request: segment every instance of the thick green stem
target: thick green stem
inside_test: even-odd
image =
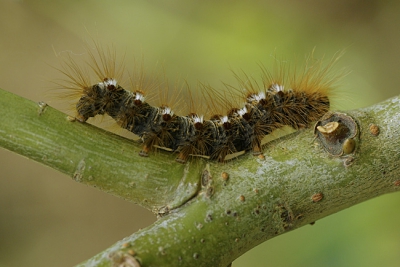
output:
[[[346,113],[357,121],[359,133],[354,137],[356,146],[354,152],[344,156],[330,156],[315,139],[311,130],[306,130],[269,144],[265,150],[266,160],[258,160],[248,155],[227,164],[210,163],[206,170],[211,176],[197,197],[171,214],[161,219],[151,226],[128,237],[80,266],[88,266],[122,264],[133,257],[143,266],[226,266],[246,251],[267,240],[281,234],[313,222],[331,214],[382,194],[400,190],[400,137],[397,123],[400,119],[400,98],[395,98],[366,109]],[[226,176],[224,171],[230,176],[226,182]]]
[[[173,162],[174,155],[162,152],[147,158],[137,157],[139,147],[128,140],[108,133],[86,124],[72,123],[65,120],[65,116],[49,107],[39,115],[39,106],[28,101],[23,101],[8,93],[1,93],[0,98],[2,102],[0,140],[1,145],[58,169],[74,177],[76,181],[86,183],[141,204],[158,212],[171,210],[168,214],[152,225],[119,242],[80,266],[174,266],[225,266],[254,246],[271,238],[315,221],[336,212],[381,194],[400,190],[400,133],[398,125],[400,118],[400,97],[393,98],[369,108],[347,112],[346,118],[354,119],[357,132],[350,138],[356,149],[345,149],[347,154],[333,157],[322,145],[320,137],[316,138],[312,129],[303,130],[267,144],[263,151],[266,156],[264,161],[247,154],[224,164],[197,160],[184,166]],[[344,124],[340,116],[337,124]],[[341,135],[342,129],[334,137]]]

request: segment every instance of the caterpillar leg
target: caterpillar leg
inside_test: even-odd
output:
[[[149,155],[150,148],[146,145],[144,145],[142,149],[139,153],[140,156],[144,157],[148,157]]]
[[[262,152],[260,145],[256,144],[258,145],[254,145],[253,148],[253,152],[252,150],[253,156],[257,156],[260,159],[265,159],[265,157],[263,153]]]
[[[84,116],[80,114],[79,114],[75,116],[75,119],[82,123],[85,122],[87,121],[85,120],[89,119]]]
[[[187,160],[187,155],[186,157],[185,153],[180,152],[176,158],[175,161],[182,164],[185,164]]]
[[[253,150],[252,152],[254,156],[258,156],[258,155],[262,154],[262,152],[260,146],[261,145],[256,144],[254,145],[253,146]]]

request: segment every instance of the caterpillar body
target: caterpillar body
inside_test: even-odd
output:
[[[202,156],[221,161],[225,161],[228,155],[243,151],[251,151],[255,155],[262,156],[261,140],[278,128],[287,125],[296,129],[305,127],[325,114],[330,108],[329,96],[333,85],[338,77],[330,73],[331,67],[339,57],[335,57],[324,67],[321,60],[316,61],[309,57],[304,68],[293,73],[282,64],[277,67],[278,78],[273,78],[273,74],[262,68],[263,77],[261,85],[248,77],[242,79],[237,76],[240,86],[239,90],[229,85],[228,89],[240,92],[244,105],[237,107],[232,106],[224,113],[210,108],[213,114],[207,118],[201,112],[190,112],[186,114],[175,114],[170,105],[153,106],[146,101],[143,74],[137,80],[133,79],[133,90],[127,90],[119,84],[118,77],[122,77],[116,62],[116,55],[108,50],[104,51],[100,46],[96,45],[95,53],[89,49],[90,60],[88,64],[97,77],[97,82],[91,82],[86,72],[74,61],[70,58],[61,71],[67,76],[68,84],[62,86],[68,90],[73,89],[79,99],[75,106],[78,120],[83,122],[92,117],[106,114],[113,118],[119,126],[139,136],[143,142],[143,147],[139,154],[143,156],[148,156],[150,151],[158,147],[162,147],[178,153],[176,162],[184,163],[192,156]],[[204,93],[211,97],[211,101],[223,101],[225,94],[208,86],[203,86]],[[214,107],[223,105],[214,104]]]

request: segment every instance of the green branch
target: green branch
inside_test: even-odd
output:
[[[152,225],[119,242],[81,265],[84,266],[225,266],[251,248],[271,238],[315,221],[336,212],[379,195],[400,190],[400,138],[398,128],[400,117],[400,96],[365,109],[350,111],[345,114],[336,113],[322,121],[316,138],[312,129],[303,130],[267,144],[264,149],[265,159],[261,160],[247,154],[224,164],[197,160],[184,166],[173,162],[175,156],[162,151],[147,158],[136,156],[140,149],[137,144],[86,124],[72,123],[65,119],[65,115],[48,107],[40,114],[38,105],[5,92],[1,92],[0,137],[1,145],[59,170],[82,182],[127,199],[160,213],[165,212],[165,216]]]
[[[187,165],[175,164],[173,156],[169,153],[158,152],[156,156],[147,158],[139,157],[140,144],[90,125],[67,120],[67,115],[48,106],[43,106],[0,89],[0,146],[32,159],[66,174],[78,182],[93,186],[107,192],[138,204],[155,212],[161,212],[178,206],[194,196],[198,190],[198,175],[201,165]]]

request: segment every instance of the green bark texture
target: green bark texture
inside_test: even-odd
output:
[[[162,151],[145,158],[137,156],[141,146],[131,141],[86,124],[67,121],[65,115],[49,107],[43,108],[37,104],[3,91],[0,94],[0,142],[1,146],[64,172],[79,182],[87,184],[139,204],[162,216],[160,220],[123,240],[78,266],[227,266],[235,259],[253,247],[273,237],[313,222],[326,216],[382,194],[400,190],[400,131],[398,125],[400,118],[400,97],[393,98],[368,108],[346,112],[346,117],[355,121],[357,132],[353,138],[355,149],[339,156],[331,156],[311,129],[302,130],[268,143],[263,150],[266,159],[255,158],[248,153],[227,163],[219,163],[198,159],[183,165],[174,162],[175,155]]]

